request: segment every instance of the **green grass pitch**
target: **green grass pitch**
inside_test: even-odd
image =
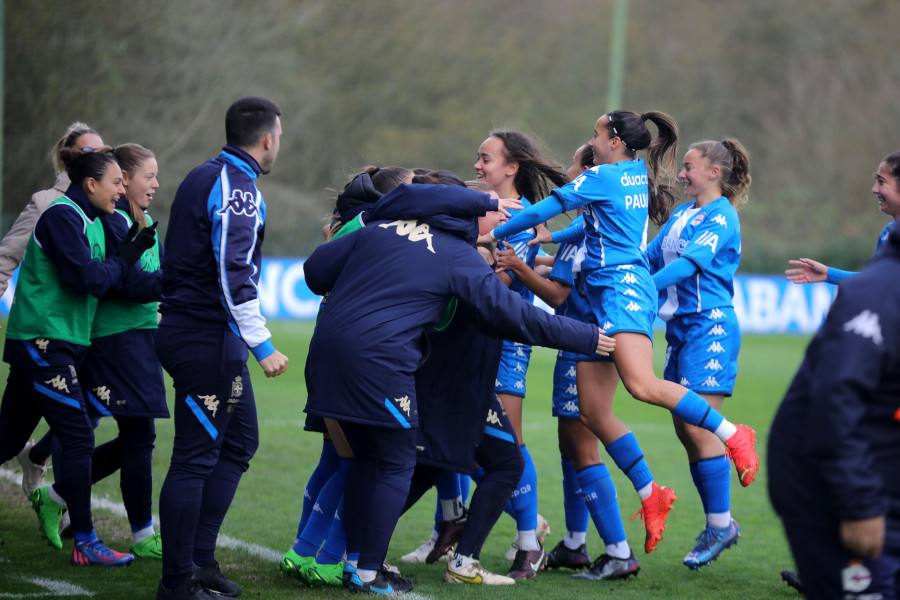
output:
[[[689,571],[680,563],[704,524],[701,506],[689,474],[686,458],[665,411],[633,401],[621,387],[616,400],[616,413],[637,435],[657,482],[674,488],[680,497],[668,521],[669,527],[656,553],[643,554],[643,530],[639,520],[627,520],[641,507],[632,486],[613,464],[610,469],[617,487],[628,539],[643,567],[639,576],[624,582],[594,582],[572,579],[569,572],[544,571],[532,580],[490,590],[475,586],[450,586],[441,581],[442,565],[402,565],[403,573],[417,583],[410,597],[511,599],[579,597],[738,599],[798,597],[780,579],[779,570],[793,566],[780,524],[768,503],[765,468],[749,488],[741,488],[735,477],[732,484],[733,514],[743,528],[742,541],[700,572]],[[261,447],[242,481],[221,533],[281,553],[293,544],[304,486],[317,461],[321,443],[318,435],[302,431],[305,396],[303,369],[312,323],[301,322],[271,322],[275,345],[292,359],[286,375],[267,380],[254,362],[251,367],[259,414]],[[59,586],[63,583],[91,592],[96,600],[153,598],[160,573],[160,562],[140,559],[126,569],[93,569],[68,566],[73,543],[67,539],[62,551],[52,549],[38,532],[36,519],[18,484],[0,476],[0,598],[79,597]],[[808,338],[799,337],[744,336],[736,395],[725,403],[724,412],[730,420],[751,425],[758,431],[758,449],[764,466],[767,432],[774,412],[799,363]],[[549,415],[554,351],[536,347],[528,374],[524,436],[538,469],[540,509],[553,529],[545,545],[552,548],[565,532],[555,420]],[[344,598],[345,590],[313,590],[280,575],[276,563],[242,549],[221,549],[217,555],[224,572],[244,587],[244,598]],[[434,504],[433,491],[398,523],[387,560],[398,564],[400,556],[418,546],[431,532]],[[512,518],[502,516],[482,551],[482,561],[488,569],[504,574],[510,563],[502,557],[516,533]],[[126,550],[130,536],[126,520],[106,510],[94,509],[95,530],[112,548]],[[167,469],[173,431],[172,420],[159,420],[154,465],[154,508]],[[120,504],[117,476],[95,485],[94,496]],[[97,431],[98,443],[115,436],[115,422],[107,418]],[[587,542],[594,557],[603,549],[592,526]],[[661,374],[664,340],[656,338],[656,371]],[[14,471],[18,465],[12,460],[3,467]],[[43,422],[34,437],[43,434]]]

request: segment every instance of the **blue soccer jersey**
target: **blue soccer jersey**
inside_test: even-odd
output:
[[[887,225],[886,225],[879,236],[878,241],[876,247],[876,252],[881,249],[883,245],[887,242],[889,235],[896,221],[892,221]]]
[[[698,270],[695,274],[660,291],[660,319],[669,320],[674,315],[692,314],[733,305],[733,278],[740,260],[741,247],[739,218],[736,211],[727,198],[721,197],[703,207],[697,207],[694,201],[685,203],[678,207],[648,247],[646,255],[651,267],[651,271],[656,272],[681,257],[687,258],[697,266]]]
[[[646,265],[643,253],[646,247],[648,221],[648,178],[646,166],[643,160],[636,159],[612,164],[598,165],[586,171],[572,182],[551,192],[560,202],[566,211],[583,206],[586,253],[583,269],[587,271],[603,267],[625,264]]]

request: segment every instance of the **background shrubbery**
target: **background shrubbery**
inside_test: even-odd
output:
[[[260,94],[276,100],[285,112],[282,153],[272,174],[260,183],[269,205],[267,255],[303,256],[320,242],[320,218],[330,211],[332,193],[359,167],[372,163],[448,168],[470,178],[476,149],[493,127],[513,127],[535,133],[548,154],[563,164],[586,138],[605,107],[612,0],[432,0],[268,0],[262,3],[233,0],[82,0],[78,2],[6,2],[2,230],[6,230],[31,193],[53,182],[47,152],[69,121],[84,120],[95,126],[109,143],[138,142],[157,152],[163,184],[151,212],[164,223],[176,186],[191,168],[215,153],[224,142],[224,110],[239,95]],[[743,272],[778,272],[790,256],[810,255],[852,270],[872,254],[876,236],[886,222],[869,193],[871,176],[883,156],[900,147],[900,61],[896,60],[896,23],[900,22],[900,3],[887,0],[819,0],[815,2],[772,0],[629,0],[624,109],[660,109],[673,115],[681,126],[683,145],[704,138],[739,137],[753,155],[752,201],[743,210]]]

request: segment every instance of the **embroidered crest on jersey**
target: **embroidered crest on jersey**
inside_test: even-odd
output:
[[[415,242],[425,240],[429,251],[435,253],[432,243],[432,236],[429,225],[425,223],[420,223],[414,220],[399,220],[378,226],[385,229],[395,226],[397,235],[403,237],[407,237],[410,241]]]
[[[408,395],[398,398],[393,399],[399,406],[402,411],[406,413],[407,417],[411,416],[410,415],[411,403]]]
[[[198,395],[198,398],[203,401],[205,407],[212,415],[215,418],[220,403],[216,395]]]
[[[725,331],[721,324],[716,324],[715,326],[710,329],[709,335],[714,335],[718,336],[721,335],[725,335]]]
[[[42,338],[38,338],[34,340],[35,346],[42,352],[46,353],[49,343],[49,339]]]
[[[882,345],[883,339],[878,314],[865,309],[863,312],[854,317],[841,328],[845,331],[854,333],[862,337],[871,339],[877,345]]]
[[[229,398],[226,400],[227,408],[227,412],[231,413],[233,412],[236,405],[240,403],[240,398]]]
[[[641,310],[641,307],[636,303],[632,301],[630,301],[625,307],[625,309],[632,312],[636,312]]]
[[[69,394],[69,390],[66,379],[61,375],[57,375],[51,379],[44,382],[45,384],[49,385],[58,390],[64,391]]]
[[[717,353],[721,353],[725,352],[725,350],[721,343],[717,341],[715,341],[707,348],[707,352]]]
[[[705,213],[701,212],[691,221],[691,225],[694,226],[698,225],[704,221],[705,217]]]
[[[501,423],[497,412],[489,408],[488,412],[486,422],[495,425],[500,425]]]
[[[108,406],[110,405],[110,401],[111,391],[105,386],[94,387],[92,390],[97,398],[102,401]]]
[[[724,312],[717,308],[710,311],[709,317],[707,318],[711,320],[724,318],[725,315]]]
[[[242,378],[241,376],[237,376],[233,382],[232,387],[231,396],[236,397],[241,397],[243,389]]]
[[[220,215],[230,211],[236,215],[241,215],[251,217],[255,216],[257,212],[256,195],[251,192],[246,192],[240,189],[233,189],[231,197],[226,201],[224,206],[216,213]]]

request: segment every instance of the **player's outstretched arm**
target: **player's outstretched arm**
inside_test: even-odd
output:
[[[828,272],[828,267],[820,262],[807,258],[800,258],[802,259],[789,260],[789,264],[797,268],[785,270],[786,278],[796,284],[813,283],[826,281]]]

